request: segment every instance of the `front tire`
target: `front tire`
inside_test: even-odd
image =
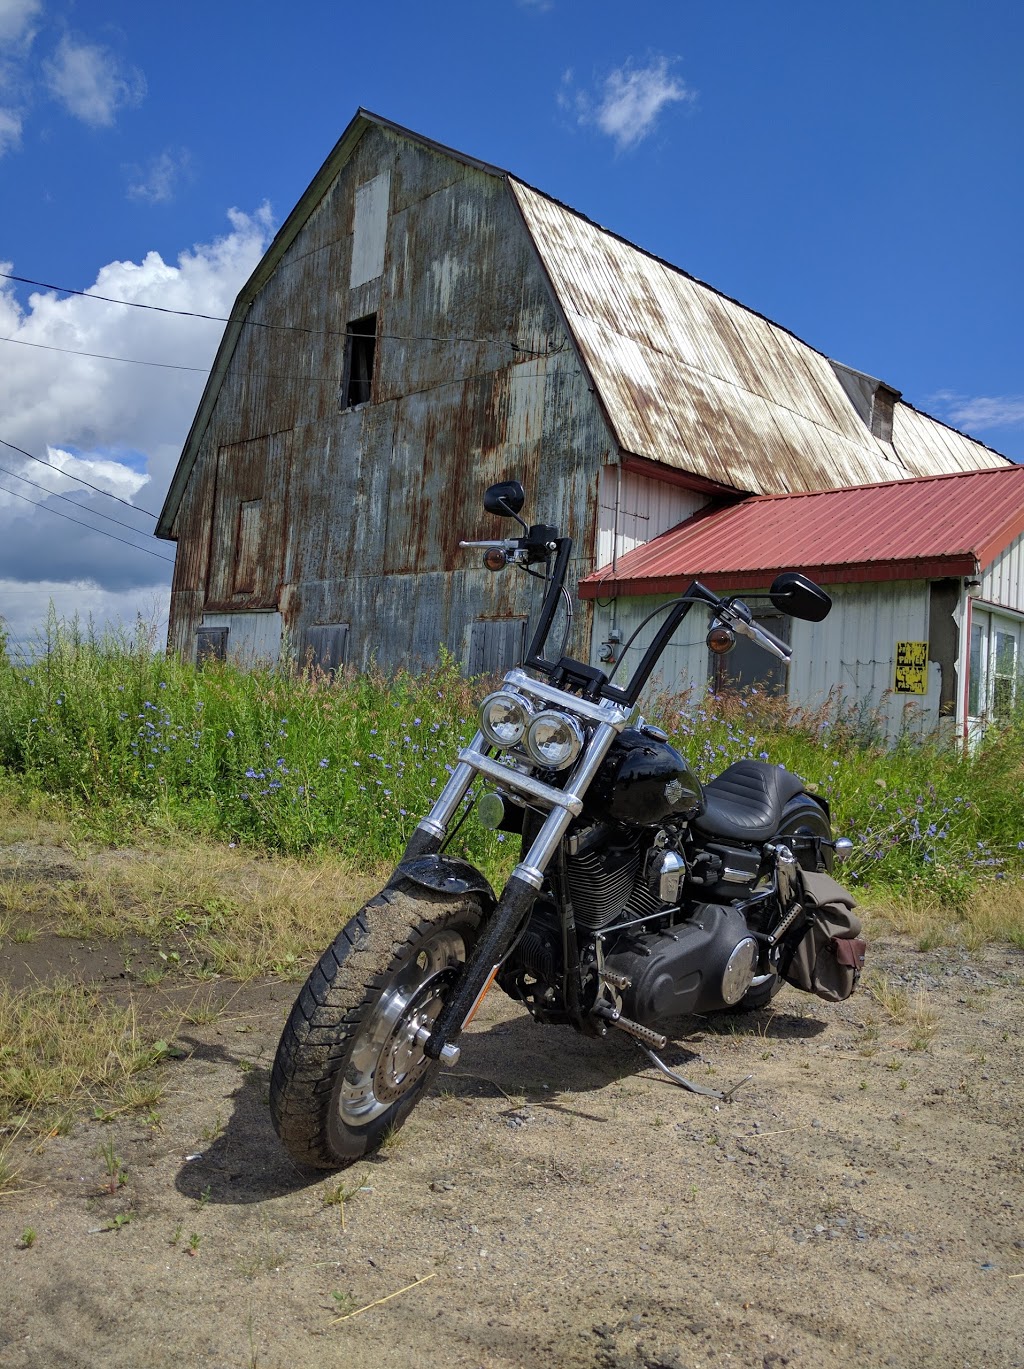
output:
[[[448,895],[405,882],[388,887],[352,918],[314,968],[291,1010],[277,1050],[270,1085],[271,1118],[283,1143],[296,1161],[323,1169],[341,1169],[374,1152],[404,1122],[437,1073],[439,1063],[426,1057],[416,1035],[431,1027],[474,942],[481,918],[480,902],[471,894]]]

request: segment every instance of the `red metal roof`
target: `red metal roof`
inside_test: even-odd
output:
[[[654,540],[580,580],[579,594],[586,598],[678,592],[696,577],[709,584],[740,588],[766,585],[780,570],[800,570],[821,581],[835,583],[973,575],[986,568],[1024,529],[1024,465],[812,492],[753,497],[734,505],[709,507]]]

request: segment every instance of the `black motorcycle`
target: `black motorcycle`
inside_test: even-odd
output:
[[[509,480],[486,491],[484,509],[519,522],[523,535],[480,545],[491,571],[511,565],[544,580],[547,589],[527,656],[479,706],[479,729],[430,812],[419,822],[387,887],[352,918],[314,968],[291,1011],[276,1055],[269,1092],[273,1122],[294,1158],[317,1167],[341,1168],[374,1151],[406,1118],[442,1065],[453,1067],[460,1057],[458,1038],[495,982],[540,1022],[568,1024],[588,1036],[625,1031],[660,1069],[684,1087],[714,1093],[672,1071],[656,1054],[667,1042],[658,1026],[683,1015],[766,1005],[785,980],[833,1000],[852,993],[864,955],[851,898],[828,873],[852,844],[833,839],[828,804],[783,767],[743,759],[703,787],[664,732],[634,715],[639,697],[676,629],[695,603],[711,609],[710,648],[727,651],[739,632],[785,661],[791,648],[756,623],[745,602],[717,596],[698,582],[658,610],[667,615],[625,687],[581,660],[544,655],[560,605],[571,624],[572,602],[564,586],[572,543],[554,527],[524,523],[522,485]],[[478,821],[521,838],[521,858],[498,897],[474,865],[443,852],[476,781]],[[778,575],[767,597],[781,613],[821,621],[832,606],[828,595],[801,574]]]

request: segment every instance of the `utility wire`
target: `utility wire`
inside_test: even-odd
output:
[[[90,508],[86,509],[67,496],[51,490],[45,486],[19,473],[0,466],[0,472],[29,484],[41,490],[51,497],[60,499],[71,504],[81,512],[87,512],[94,516],[116,524],[142,536],[153,537],[154,534],[138,528],[127,522],[113,517],[95,509]]]
[[[90,291],[83,291],[56,285],[0,271],[0,278],[56,292],[148,311],[221,323],[237,323],[241,326],[342,338],[366,335],[350,333],[346,330],[322,329],[301,325],[273,323],[234,316],[219,316],[103,296]],[[508,339],[457,336],[378,334],[380,340],[440,342],[466,342],[507,346],[514,352],[540,357],[557,354],[566,348],[537,350],[525,347]]]
[[[31,460],[35,461],[56,471],[67,479],[75,481],[109,498],[113,499],[134,511],[140,512],[153,519],[158,519],[158,515],[117,495],[102,489],[81,477],[70,473],[52,463],[0,438],[0,445],[6,447]]]
[[[90,531],[109,538],[137,550],[156,557],[170,564],[174,564],[174,558],[164,556],[154,550],[142,547],[125,539],[65,514],[39,501],[34,500],[9,489],[3,489],[3,493],[22,500],[34,506],[43,508],[47,511],[86,528]]]

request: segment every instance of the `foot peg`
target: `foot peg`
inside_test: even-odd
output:
[[[667,1042],[667,1038],[643,1025],[625,1017],[610,1004],[598,1003],[593,1010],[593,1015],[609,1025],[628,1034],[645,1047],[652,1047],[663,1050]]]

